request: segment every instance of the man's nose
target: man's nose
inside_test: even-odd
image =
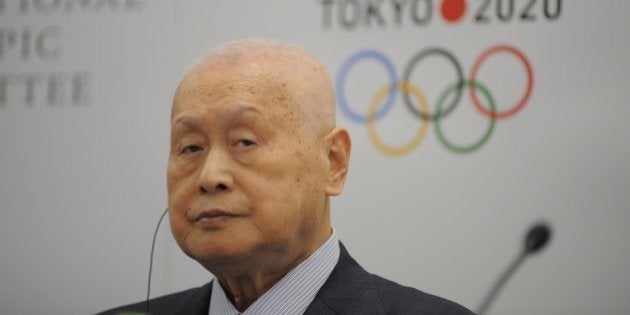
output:
[[[223,191],[228,191],[232,189],[233,184],[232,169],[231,170],[232,164],[229,155],[217,149],[211,149],[206,157],[204,165],[199,176],[198,183],[199,190],[202,194],[209,193],[215,193]]]

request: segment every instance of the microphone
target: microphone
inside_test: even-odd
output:
[[[540,251],[544,248],[551,238],[552,232],[548,224],[541,222],[531,226],[526,235],[524,241],[524,245],[521,251],[514,261],[511,263],[494,285],[479,307],[477,313],[479,315],[484,315],[495,298],[507,281],[514,273],[526,258],[530,255]]]
[[[153,264],[153,260],[155,245],[159,228],[162,221],[168,211],[168,208],[166,208],[159,219],[154,231],[151,248],[149,263],[147,290],[145,305],[146,314],[150,314],[150,309],[149,305],[151,286],[151,280]]]

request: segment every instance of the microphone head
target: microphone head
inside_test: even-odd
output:
[[[547,244],[550,239],[552,234],[551,229],[548,224],[540,222],[536,224],[530,228],[526,235],[524,242],[524,254],[527,255],[534,253],[542,249]]]

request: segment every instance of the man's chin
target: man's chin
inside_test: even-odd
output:
[[[258,244],[250,244],[233,242],[229,244],[205,244],[204,246],[194,247],[190,251],[183,250],[186,254],[212,273],[223,272],[238,272],[238,270],[246,270],[254,266],[268,265],[264,262],[278,261],[278,258],[285,256],[280,249]]]
[[[234,244],[232,245],[225,244],[213,245],[204,244],[203,246],[197,245],[190,246],[189,250],[184,249],[184,252],[190,257],[198,262],[205,267],[210,266],[218,266],[228,264],[236,264],[247,260],[247,258],[252,256],[252,251],[241,245]]]

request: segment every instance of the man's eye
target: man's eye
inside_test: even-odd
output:
[[[183,148],[182,153],[193,153],[200,152],[202,149],[202,147],[195,145],[188,145]]]
[[[254,145],[256,144],[252,141],[247,139],[242,139],[238,141],[238,145],[245,147],[249,147]]]

